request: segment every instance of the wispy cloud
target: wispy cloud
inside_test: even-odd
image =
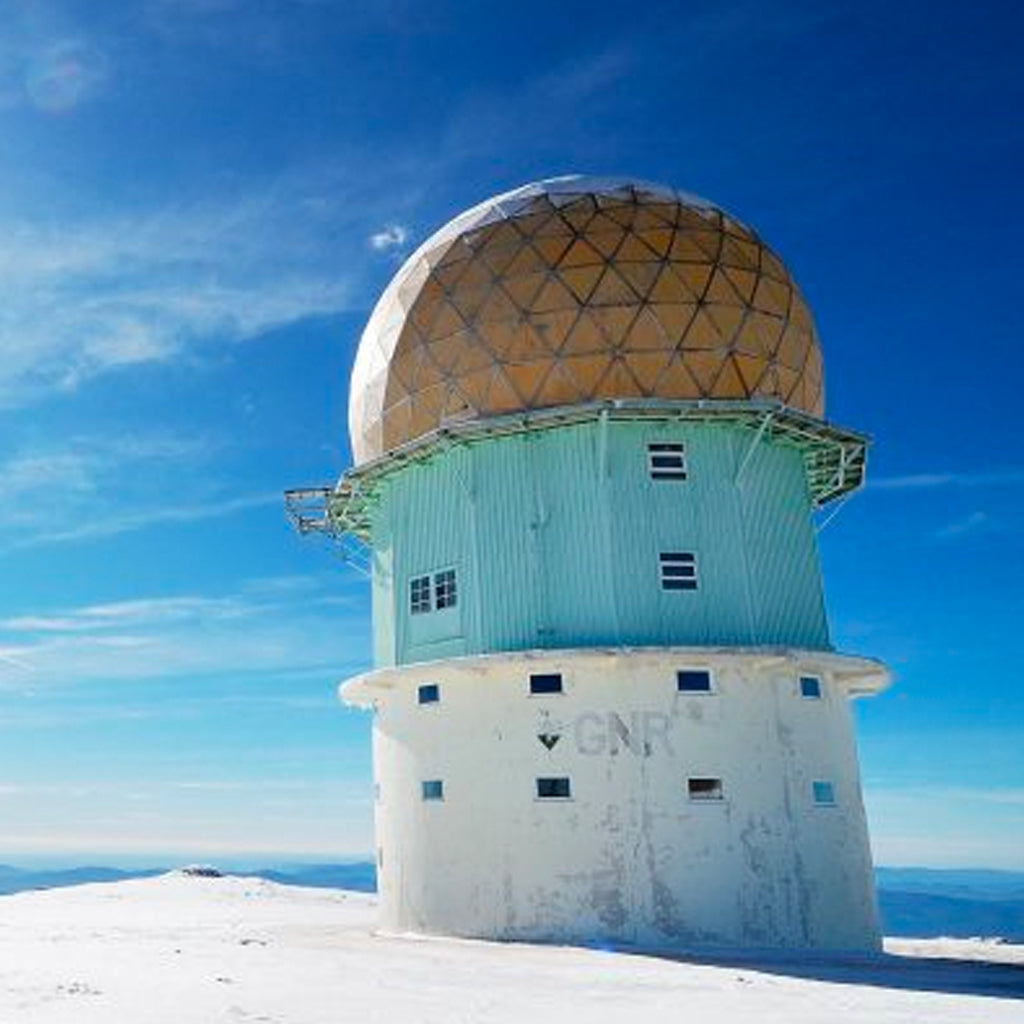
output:
[[[370,235],[369,244],[375,251],[384,252],[400,249],[405,246],[409,238],[409,231],[406,227],[396,224],[391,224]]]
[[[261,580],[228,594],[160,596],[22,614],[0,621],[0,685],[16,686],[74,683],[89,680],[119,680],[299,672],[315,669],[333,676],[362,658],[367,613],[336,586],[325,587],[311,578],[304,588],[274,590]]]
[[[207,437],[155,432],[149,435],[121,436],[75,436],[58,446],[42,446],[15,452],[0,463],[0,551],[108,537],[163,524],[186,523],[229,516],[252,508],[280,506],[281,497],[278,491],[252,491],[234,494],[206,479],[205,468],[220,445]],[[178,496],[173,502],[166,499],[169,491]]]
[[[975,511],[967,516],[957,520],[937,530],[933,535],[936,540],[952,540],[968,534],[973,534],[985,529],[990,526],[990,517],[982,511]]]
[[[925,864],[936,867],[975,867],[982,865],[1019,869],[1021,845],[1024,840],[1024,791],[1019,786],[931,785],[872,785],[869,780],[865,786],[865,803],[871,827],[871,837],[876,863],[892,865]]]
[[[972,488],[1010,486],[1024,483],[1024,469],[1016,466],[972,473],[956,471],[932,472],[912,474],[898,476],[868,478],[867,487],[872,490],[912,490],[946,488]]]
[[[532,149],[553,144],[564,154],[565,125],[576,123],[581,109],[601,96],[610,102],[623,92],[615,90],[635,67],[636,53],[627,42],[620,41],[606,50],[582,54],[520,84],[517,88],[494,91],[475,90],[454,113],[449,122],[441,152],[448,161],[472,160],[493,152],[507,152],[517,139],[528,139]],[[600,146],[603,140],[594,138],[580,142]]]
[[[1024,788],[1017,786],[994,785],[990,786],[952,785],[943,784],[902,786],[894,783],[881,783],[871,787],[876,798],[919,802],[926,806],[944,802],[955,804],[987,804],[1024,807]]]
[[[132,512],[114,513],[104,519],[80,524],[61,529],[39,530],[11,546],[23,548],[48,544],[74,542],[115,536],[160,525],[176,523],[190,523],[230,516],[253,508],[279,506],[282,500],[280,492],[259,492],[207,502],[153,507]]]
[[[309,316],[328,314],[345,308],[353,295],[352,279],[340,273],[338,236],[366,237],[338,225],[348,214],[292,182],[233,200],[187,205],[138,214],[121,213],[93,221],[66,221],[57,227],[29,221],[0,223],[0,345],[5,357],[0,368],[0,405],[18,405],[54,388],[72,389],[90,377],[129,365],[167,360],[210,340],[239,341]]]

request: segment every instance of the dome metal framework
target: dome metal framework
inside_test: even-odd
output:
[[[824,409],[822,359],[812,316],[797,286],[779,257],[749,228],[705,200],[660,186],[626,181],[573,177],[540,182],[491,199],[459,216],[426,241],[402,267],[380,299],[361,339],[351,383],[350,430],[355,463],[366,463],[444,427],[489,417],[611,400],[768,400],[820,419]]]

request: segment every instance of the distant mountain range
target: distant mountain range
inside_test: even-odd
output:
[[[158,875],[172,869],[168,867],[133,869],[121,869],[102,866],[87,866],[62,869],[25,869],[0,864],[0,896],[28,890],[53,888],[97,882],[112,882]],[[376,878],[374,864],[367,862],[320,865],[313,864],[289,865],[240,871],[224,871],[228,873],[259,877],[282,884],[321,888],[339,888],[365,892],[375,892]]]
[[[883,867],[876,870],[880,908],[885,935],[900,937],[999,937],[1009,942],[1024,943],[1024,872],[977,870],[947,870]],[[375,866],[368,862],[286,865],[234,872],[268,879],[279,884],[373,892],[376,886]],[[62,869],[25,869],[0,864],[0,895],[35,889],[44,889],[95,882],[111,882],[162,874],[168,868],[120,869],[101,866],[87,866]]]
[[[885,935],[908,937],[999,937],[1010,942],[1024,943],[1024,873],[984,870],[944,870],[909,868],[877,868],[876,873],[880,909]]]

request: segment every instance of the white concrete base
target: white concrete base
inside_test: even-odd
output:
[[[659,648],[542,651],[453,659],[368,673],[343,685],[343,698],[375,709],[374,747],[381,926],[389,930],[537,941],[630,944],[648,947],[737,946],[880,949],[870,856],[848,697],[883,689],[889,676],[877,662],[819,652],[754,649]],[[676,672],[688,668],[710,668],[714,687],[710,694],[678,693]],[[530,673],[562,673],[564,693],[530,696]],[[569,778],[569,799],[538,799],[537,778]],[[692,778],[721,780],[721,799],[693,799],[687,781]],[[801,696],[799,676],[816,675],[821,679],[821,698]],[[439,686],[439,702],[420,705],[417,688],[425,683]],[[422,783],[442,782],[443,799],[424,800]]]

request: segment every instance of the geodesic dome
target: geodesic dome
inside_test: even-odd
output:
[[[349,420],[354,461],[364,463],[452,422],[608,399],[773,399],[820,418],[824,410],[822,357],[811,314],[787,268],[754,232],[704,199],[654,184],[571,176],[532,184],[488,200],[455,218],[426,241],[403,265],[382,295],[361,338],[351,381]]]

